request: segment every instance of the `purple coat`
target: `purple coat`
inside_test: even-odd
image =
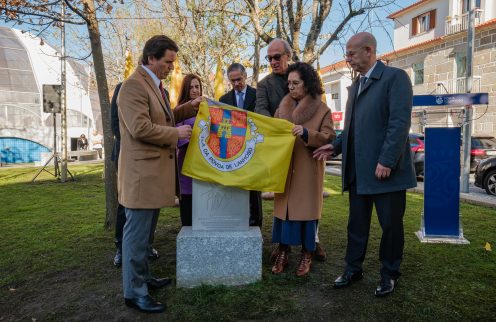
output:
[[[179,171],[179,175],[180,195],[192,195],[192,178],[182,174],[182,169],[186,153],[188,147],[189,141],[188,139],[179,139],[177,146],[177,156]],[[181,122],[176,123],[176,127],[183,125],[190,125],[192,128],[194,124],[197,117],[192,117]]]

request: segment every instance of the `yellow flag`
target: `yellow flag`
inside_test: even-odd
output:
[[[224,96],[225,91],[223,75],[222,63],[221,59],[218,59],[216,73],[214,81],[214,98],[218,101],[223,94]]]
[[[178,60],[174,61],[174,69],[171,75],[171,81],[169,91],[170,89],[170,98],[171,106],[175,107],[177,104],[179,97],[179,95],[183,78],[180,66]]]
[[[323,86],[322,80],[322,77],[320,68],[320,64],[318,60],[317,63],[317,71],[319,78],[320,81]],[[323,85],[324,92],[321,99],[323,103],[327,105],[326,93],[325,92],[325,88]]]
[[[124,79],[127,79],[132,72],[133,72],[134,68],[132,61],[131,54],[129,50],[126,50],[125,55],[125,64],[124,75]]]
[[[295,138],[292,134],[293,124],[285,120],[268,117],[213,101],[207,100],[206,102],[202,102],[195,122],[182,170],[183,174],[199,180],[216,183],[226,186],[238,187],[247,190],[284,192],[285,184],[293,149]]]

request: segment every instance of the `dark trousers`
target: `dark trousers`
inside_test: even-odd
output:
[[[123,231],[126,223],[125,207],[119,204],[117,209],[115,229],[115,243],[116,247],[122,250]],[[152,219],[151,224],[151,228],[149,236],[149,244],[150,252],[154,240],[154,236],[156,228],[158,221],[159,212],[155,212]]]
[[[403,216],[404,216],[406,200],[406,190],[388,193],[369,195],[358,195],[356,189],[356,185],[352,184],[350,188],[349,199],[350,205],[348,227],[348,241],[346,255],[347,270],[352,271],[357,271],[362,269],[362,264],[365,257],[369,236],[370,222],[374,204],[382,230],[382,236],[380,246],[381,276],[385,277],[396,278],[400,275],[399,270],[403,255],[404,241]]]
[[[158,218],[160,209],[133,209],[125,208],[126,220],[124,227],[122,250],[122,264],[123,284],[124,298],[130,299],[144,296],[148,294],[147,282],[151,277],[148,260],[149,242],[147,239],[151,233],[154,218]]]
[[[180,211],[181,225],[184,226],[192,226],[192,195],[190,194],[181,194],[179,202],[180,207]]]
[[[249,225],[252,226],[257,226],[261,228],[262,226],[263,216],[262,203],[261,192],[257,191],[250,191],[250,214]]]
[[[262,227],[263,216],[261,192],[257,191],[250,191],[250,213],[249,226],[255,226]],[[181,226],[192,226],[192,195],[181,194],[180,203],[180,210]]]

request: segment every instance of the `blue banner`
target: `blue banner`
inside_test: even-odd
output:
[[[461,131],[459,127],[454,128],[425,128],[425,135],[424,194],[424,225],[426,237],[459,237],[459,215],[460,169],[460,153]]]
[[[467,93],[463,94],[450,94],[428,95],[413,95],[413,106],[456,106],[475,105],[488,104],[489,99],[487,93]]]

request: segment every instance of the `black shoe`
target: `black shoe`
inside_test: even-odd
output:
[[[122,253],[121,249],[117,248],[113,263],[115,267],[121,267],[122,263]]]
[[[159,313],[165,311],[165,305],[155,300],[154,300],[151,296],[147,295],[139,298],[129,299],[125,299],[125,304],[129,307],[134,308],[142,312],[147,313]]]
[[[354,282],[361,280],[363,277],[363,271],[359,271],[353,272],[349,271],[345,271],[342,275],[337,278],[334,283],[333,288],[337,289],[342,288],[349,286]]]
[[[383,297],[393,292],[398,282],[398,278],[394,279],[387,277],[382,277],[380,283],[377,287],[375,291],[375,295],[378,297]]]
[[[171,284],[171,279],[167,278],[151,278],[151,279],[147,281],[148,289],[153,290],[155,290]]]
[[[317,261],[321,261],[322,262],[326,261],[327,257],[326,251],[323,248],[320,243],[316,242],[316,249],[313,256]]]
[[[157,250],[156,249],[152,247],[149,255],[149,259],[150,259],[154,260],[159,258],[159,254]]]

